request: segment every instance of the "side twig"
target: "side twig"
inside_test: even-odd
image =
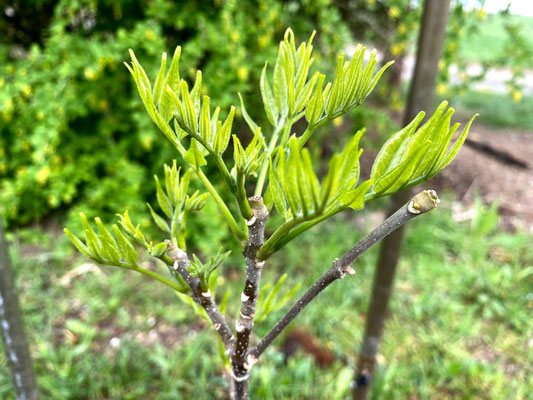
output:
[[[231,351],[234,340],[233,334],[225,318],[220,311],[213,298],[209,290],[202,292],[201,283],[199,279],[190,275],[188,269],[190,265],[188,256],[184,251],[177,247],[168,240],[167,253],[174,262],[173,268],[183,279],[187,283],[191,289],[191,296],[195,302],[201,306],[206,312],[212,322],[214,327],[223,343],[227,352]]]
[[[261,272],[264,262],[258,259],[256,256],[258,249],[263,245],[265,225],[269,214],[261,196],[253,196],[248,199],[253,215],[251,219],[247,220],[247,224],[249,228],[249,237],[248,242],[243,252],[245,257],[246,273],[246,280],[243,291],[241,295],[241,308],[239,316],[236,322],[237,339],[234,344],[234,348],[232,353],[232,357],[234,396],[235,399],[248,399],[248,384],[249,372],[254,360],[253,358],[247,359],[246,356],[249,346],[251,332],[253,327],[257,301],[259,294],[259,288]]]
[[[332,266],[309,288],[276,324],[270,332],[253,348],[249,351],[247,357],[257,360],[266,349],[301,312],[304,308],[332,283],[338,279],[344,278],[345,274],[354,274],[355,272],[351,266],[356,260],[374,245],[396,229],[408,221],[417,216],[433,209],[439,201],[438,197],[434,191],[423,191],[414,197],[375,229],[349,250],[340,258],[335,259]]]

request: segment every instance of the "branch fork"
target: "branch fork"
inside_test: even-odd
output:
[[[434,191],[430,190],[426,190],[416,195],[408,202],[355,245],[341,257],[334,260],[331,267],[319,277],[315,283],[310,287],[306,291],[276,324],[268,334],[253,348],[248,352],[248,356],[252,356],[257,360],[265,350],[302,311],[305,307],[333,282],[339,279],[343,279],[347,275],[355,275],[355,269],[350,266],[354,263],[367,251],[386,236],[408,221],[419,215],[427,212],[436,207],[439,202],[438,197]]]

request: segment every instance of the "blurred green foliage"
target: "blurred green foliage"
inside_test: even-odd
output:
[[[385,1],[302,0],[184,1],[154,0],[145,2],[138,0],[32,0],[24,2],[15,1],[6,7],[0,20],[0,199],[7,227],[38,221],[52,214],[66,215],[68,225],[77,224],[75,216],[80,209],[85,210],[90,218],[98,214],[109,221],[116,210],[128,209],[148,222],[148,213],[143,204],[154,190],[152,177],[163,162],[170,163],[175,154],[157,138],[157,130],[146,116],[122,62],[127,59],[127,48],[135,48],[150,76],[155,76],[160,54],[180,44],[186,49],[182,72],[189,79],[197,68],[217,84],[207,81],[213,103],[221,105],[223,114],[241,92],[251,114],[262,104],[257,91],[263,60],[274,60],[279,37],[287,26],[292,26],[298,38],[307,38],[313,29],[320,31],[319,52],[314,64],[328,65],[349,39],[374,43],[385,55],[384,59],[402,59],[414,46],[420,13],[420,5],[404,0]],[[486,17],[481,7],[465,13],[464,1],[456,0],[454,5],[437,94],[449,96],[483,75],[473,77],[460,73],[461,81],[458,87],[449,85],[448,65],[457,64],[463,71],[470,59],[463,57],[467,48],[480,48],[476,41],[486,37],[487,26],[497,26],[498,45],[503,51],[482,65],[510,65],[513,69],[513,77],[508,86],[517,102],[522,96],[517,80],[521,77],[530,43],[524,35],[523,27],[529,28],[527,21],[505,14]],[[381,85],[377,90],[394,109],[402,109],[401,91],[392,89],[399,81],[394,69],[402,63],[398,61],[387,75],[388,85]]]
[[[118,210],[128,209],[138,215],[148,215],[143,202],[154,189],[151,177],[163,162],[172,160],[172,150],[156,139],[156,129],[146,116],[141,101],[135,93],[128,73],[122,64],[129,48],[135,48],[149,74],[155,75],[161,53],[180,44],[187,50],[182,72],[189,79],[197,68],[216,81],[208,95],[224,108],[228,108],[238,91],[242,93],[250,107],[261,103],[257,91],[259,75],[265,59],[274,60],[278,39],[287,26],[293,26],[296,34],[306,37],[317,27],[322,33],[321,52],[326,60],[335,54],[344,41],[345,34],[338,13],[329,0],[289,2],[277,1],[154,1],[64,0],[56,1],[34,0],[32,6],[15,1],[1,21],[0,65],[0,202],[3,206],[3,216],[11,226],[38,220],[54,212],[73,214],[82,207],[90,217],[98,214],[107,220]]]

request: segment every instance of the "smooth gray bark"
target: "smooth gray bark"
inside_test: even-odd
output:
[[[262,268],[265,262],[258,259],[256,256],[258,249],[264,244],[264,233],[265,227],[269,214],[261,196],[254,196],[248,199],[253,215],[251,219],[247,221],[249,232],[249,237],[248,242],[243,252],[245,258],[246,274],[246,281],[241,296],[241,307],[239,316],[236,322],[236,339],[232,353],[233,395],[234,400],[249,399],[249,371],[253,365],[253,358],[247,359],[250,337],[253,328],[257,302],[259,294],[260,280]]]

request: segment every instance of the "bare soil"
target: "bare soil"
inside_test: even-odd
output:
[[[484,203],[490,204],[497,201],[501,217],[501,226],[506,229],[533,232],[533,133],[513,130],[497,130],[476,123],[468,136],[477,142],[489,144],[493,148],[503,151],[526,163],[527,169],[508,164],[490,155],[482,153],[477,150],[464,146],[454,161],[442,172],[441,176],[437,182],[444,187],[453,189],[462,203],[471,204],[475,196],[480,196]]]

